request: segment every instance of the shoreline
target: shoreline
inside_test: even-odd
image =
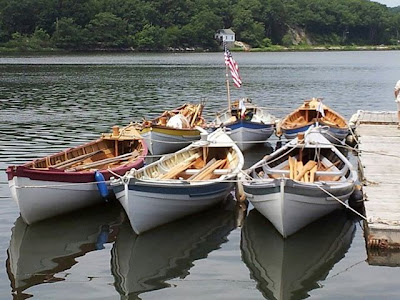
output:
[[[12,54],[34,53],[43,54],[58,54],[63,53],[67,54],[74,53],[148,53],[193,53],[216,52],[221,52],[217,50],[201,49],[196,49],[192,48],[188,49],[179,48],[160,51],[160,50],[137,51],[131,48],[127,49],[100,49],[84,50],[82,49],[70,50],[54,48],[32,49],[26,49],[22,50],[17,48],[10,48],[0,47],[0,54]],[[400,50],[400,45],[393,45],[355,46],[336,46],[332,45],[328,46],[300,46],[286,47],[278,45],[274,45],[266,48],[253,48],[249,50],[236,47],[229,49],[233,52],[314,52],[337,51],[391,51]]]

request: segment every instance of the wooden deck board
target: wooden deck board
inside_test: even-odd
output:
[[[400,129],[397,128],[397,112],[359,112],[356,124],[356,133],[359,137],[359,148],[360,152],[359,157],[362,168],[364,187],[364,193],[366,197],[365,206],[365,211],[367,219],[365,223],[366,235],[367,243],[369,248],[386,246],[389,248],[399,248],[400,244]]]
[[[358,124],[397,124],[397,112],[395,111],[358,111],[357,114],[358,114],[357,119]]]

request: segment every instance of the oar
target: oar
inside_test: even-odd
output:
[[[92,152],[67,160],[54,165],[48,167],[59,168],[64,168],[69,166],[81,160],[83,160],[95,155],[103,151],[104,150],[99,150]]]
[[[140,155],[139,154],[137,151],[133,151],[135,152],[128,153],[115,157],[105,159],[97,161],[87,164],[82,165],[75,168],[68,169],[65,171],[70,171],[68,172],[75,171],[83,170],[88,169],[97,166],[114,162],[119,161],[120,161],[132,158],[136,155],[136,157]]]

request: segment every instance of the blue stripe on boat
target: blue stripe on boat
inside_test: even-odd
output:
[[[202,186],[196,186],[187,184],[187,186],[174,186],[170,185],[166,186],[161,185],[157,186],[152,185],[148,185],[145,183],[140,182],[136,182],[136,183],[128,185],[129,189],[130,190],[147,193],[157,194],[180,195],[190,195],[190,197],[201,197],[209,195],[217,194],[231,188],[233,188],[233,184],[228,182],[220,182]],[[113,187],[114,192],[117,193],[121,192],[125,189],[123,185]]]
[[[304,132],[312,125],[313,125],[315,124],[311,124],[309,125],[307,125],[302,127],[291,129],[284,130],[285,134],[292,135],[294,135],[298,133]]]
[[[243,120],[240,120],[226,126],[232,130],[243,127],[245,128],[254,129],[259,129],[270,128],[274,125],[270,124],[265,124],[252,122]]]
[[[348,128],[341,128],[331,127],[322,123],[320,124],[323,126],[328,126],[329,128],[328,132],[329,132],[329,135],[324,135],[325,137],[330,138],[330,135],[334,136],[339,139],[344,139],[347,135],[349,132]],[[305,132],[311,125],[315,125],[315,123],[301,127],[293,129],[289,129],[283,130],[284,134],[291,138],[295,138],[297,135],[297,133]]]

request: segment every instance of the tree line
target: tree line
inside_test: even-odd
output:
[[[0,46],[7,48],[29,49],[52,48],[75,50],[112,50],[133,49],[141,51],[162,51],[170,48],[177,49],[188,48],[215,50],[219,44],[214,38],[215,31],[222,28],[231,28],[236,34],[236,39],[255,47],[268,47],[272,45],[290,46],[296,43],[305,43],[316,45],[391,45],[398,44],[400,24],[400,7],[392,8],[367,0],[34,0],[0,0]],[[295,39],[296,31],[305,33],[299,38]]]

